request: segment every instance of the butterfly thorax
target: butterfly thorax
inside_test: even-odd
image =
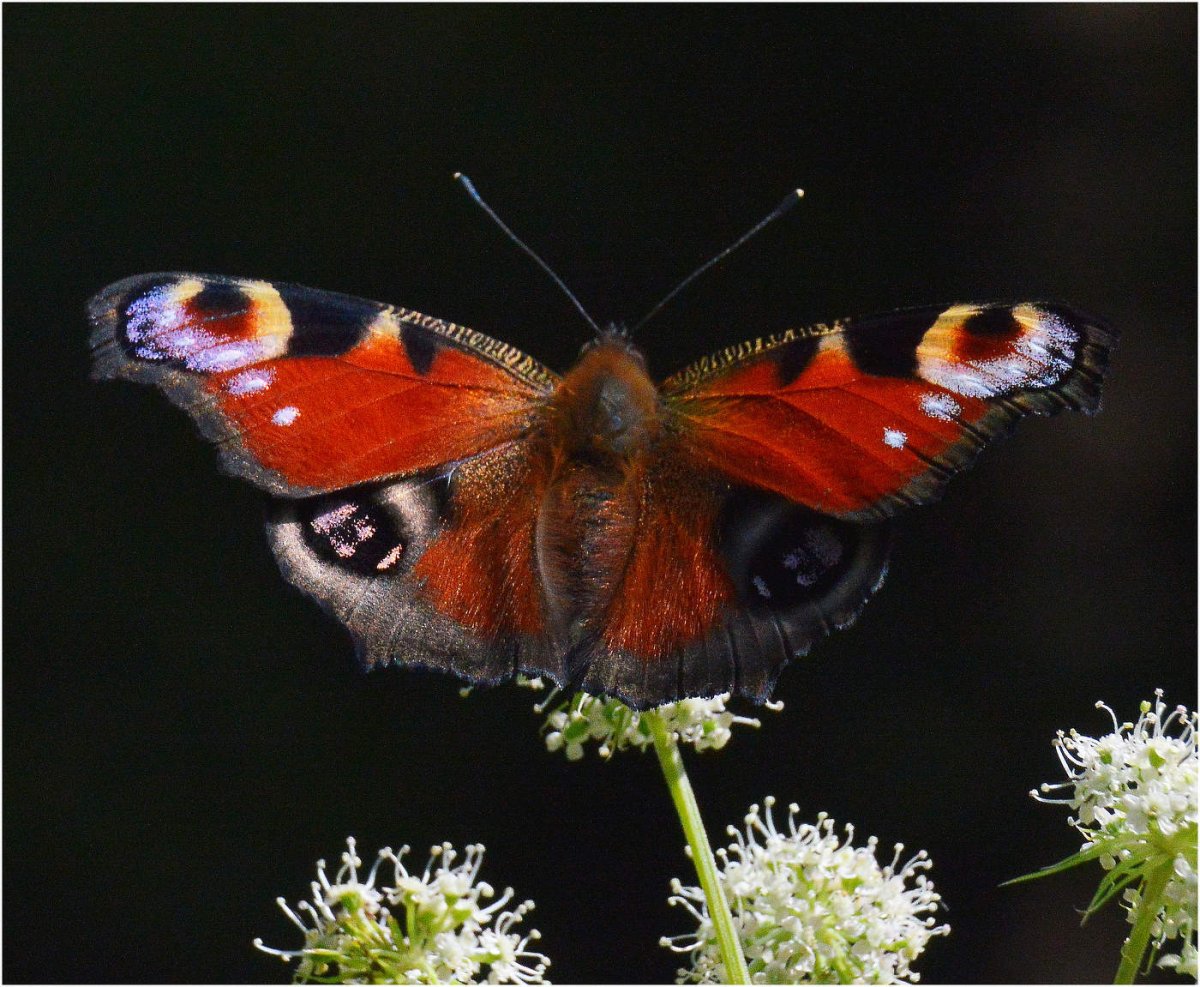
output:
[[[616,466],[629,462],[650,445],[661,430],[662,421],[657,389],[646,371],[643,358],[632,346],[617,337],[605,336],[583,354],[579,361],[566,375],[552,397],[552,422],[560,448],[567,459],[599,460]]]

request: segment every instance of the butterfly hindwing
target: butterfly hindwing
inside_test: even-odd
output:
[[[411,475],[465,459],[515,439],[527,426],[533,405],[555,384],[555,376],[515,349],[476,332],[405,309],[285,283],[174,273],[141,275],[109,286],[89,302],[96,376],[128,378],[154,384],[191,415],[219,449],[225,468],[277,495],[306,496],[394,476]]]
[[[754,341],[704,359],[664,382],[663,391],[696,462],[747,485],[765,489],[820,512],[848,519],[874,520],[935,498],[948,479],[971,463],[977,452],[1021,417],[1073,409],[1095,412],[1115,333],[1097,321],[1059,304],[1024,303],[1016,305],[960,305],[914,309],[872,318],[847,320]]]
[[[447,474],[387,481],[309,498],[275,500],[268,523],[268,536],[285,578],[320,603],[350,630],[365,668],[395,663],[449,672],[477,684],[492,684],[521,671],[562,681],[564,646],[547,616],[531,553],[536,510],[530,503],[543,465],[534,448],[511,446],[481,456]],[[521,496],[526,484],[533,493]]]
[[[827,635],[852,623],[869,597],[884,581],[890,544],[888,525],[844,522],[758,490],[715,483],[712,477],[689,473],[687,464],[667,458],[659,466],[667,476],[647,487],[626,558],[597,619],[597,632],[586,641],[588,671],[582,687],[590,693],[615,695],[637,709],[685,697],[733,693],[761,703],[769,698],[781,669]]]

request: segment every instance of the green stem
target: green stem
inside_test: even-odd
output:
[[[1122,948],[1122,959],[1114,981],[1117,984],[1132,984],[1142,964],[1154,921],[1161,907],[1163,893],[1171,875],[1172,861],[1169,860],[1152,869],[1142,885],[1138,903],[1134,911],[1133,930]]]
[[[714,926],[720,955],[729,984],[750,984],[750,976],[725,894],[717,874],[716,863],[702,820],[694,793],[686,774],[678,746],[657,712],[649,711],[641,715],[650,728],[658,758],[690,848],[699,880],[707,901],[708,911]]]

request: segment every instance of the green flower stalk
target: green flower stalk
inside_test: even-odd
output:
[[[620,750],[654,748],[675,807],[714,922],[715,947],[720,956],[727,983],[750,983],[750,976],[724,893],[718,880],[716,864],[693,791],[686,774],[679,748],[687,744],[699,751],[720,749],[731,739],[733,725],[760,727],[760,720],[735,715],[725,707],[731,698],[728,693],[707,699],[687,699],[642,712],[633,710],[618,700],[604,699],[581,693],[556,703],[561,695],[554,689],[545,701],[534,708],[539,714],[551,709],[542,729],[549,751],[563,751],[570,761],[583,758],[586,743],[597,743],[599,755],[607,759]],[[766,703],[768,709],[775,712],[783,710],[783,703]],[[521,683],[533,688],[543,687],[537,679]]]
[[[297,983],[414,984],[543,984],[549,958],[528,948],[540,935],[535,929],[523,936],[512,930],[534,906],[530,900],[505,910],[513,895],[511,887],[486,906],[483,901],[495,896],[490,884],[477,880],[485,852],[482,845],[467,846],[462,863],[450,843],[434,846],[423,873],[409,872],[402,860],[410,848],[381,850],[364,881],[358,875],[363,863],[356,853],[354,838],[349,838],[333,883],[329,881],[324,860],[317,863],[317,881],[312,882],[312,899],[292,909],[283,898],[276,899],[281,909],[304,935],[304,946],[296,950],[274,949],[255,939],[256,947],[287,962],[299,960],[294,979]],[[384,863],[391,865],[392,886],[376,887],[379,870]]]
[[[1059,731],[1054,745],[1068,779],[1029,793],[1039,801],[1068,805],[1077,813],[1067,821],[1085,838],[1081,850],[1060,863],[1015,880],[1022,881],[1052,874],[1097,859],[1106,873],[1084,915],[1085,919],[1120,894],[1132,929],[1122,949],[1116,983],[1130,983],[1158,957],[1158,965],[1195,979],[1197,975],[1197,793],[1199,757],[1197,714],[1180,705],[1168,713],[1159,689],[1154,702],[1143,701],[1136,723],[1119,723],[1110,707],[1096,703],[1112,717],[1113,731],[1099,738]]]
[[[694,793],[687,777],[675,735],[667,726],[668,717],[651,711],[646,715],[662,770],[688,842],[687,850],[693,860],[700,883],[699,894],[712,918],[713,940],[723,976],[722,982],[732,984],[750,984],[751,980],[740,938],[731,913],[727,897],[718,876],[716,864]]]
[[[876,857],[877,840],[872,836],[864,847],[853,847],[854,829],[847,824],[844,839],[834,832],[835,823],[822,813],[815,825],[797,823],[798,806],[790,805],[787,829],[777,829],[773,814],[774,798],[766,798],[764,811],[754,804],[745,818],[745,832],[728,827],[736,842],[716,852],[720,862],[719,882],[730,904],[736,929],[747,959],[751,983],[895,983],[920,979],[911,966],[932,937],[949,934],[949,926],[936,923],[935,915],[941,900],[925,873],[931,865],[923,850],[901,863],[902,845],[896,845],[892,862],[880,865]],[[684,907],[697,924],[695,932],[661,939],[661,944],[690,958],[692,965],[678,970],[677,983],[728,983],[707,894],[675,879],[670,903]]]

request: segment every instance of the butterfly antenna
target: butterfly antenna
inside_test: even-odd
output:
[[[469,178],[461,173],[455,173],[454,178],[461,183],[471,197],[515,244],[530,256],[567,296],[598,336],[602,334],[600,328],[559,276],[526,244],[503,222],[495,212],[482,198]]]
[[[786,213],[797,204],[804,194],[803,189],[797,189],[792,192],[769,214],[733,243],[698,268],[682,281],[661,300],[634,327],[631,334],[636,332],[687,286],[744,244],[768,225]]]

